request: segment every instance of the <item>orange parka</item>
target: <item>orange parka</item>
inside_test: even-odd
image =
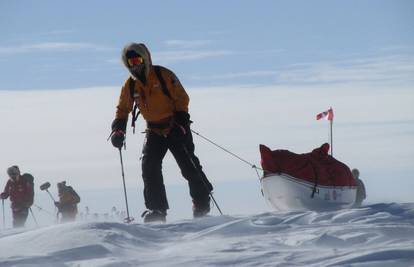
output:
[[[188,112],[189,98],[185,90],[176,76],[172,71],[164,67],[157,66],[160,70],[160,74],[165,82],[166,88],[169,92],[171,98],[164,93],[160,82],[154,69],[148,49],[142,44],[133,44],[136,45],[128,48],[133,49],[144,58],[144,62],[146,66],[146,84],[132,76],[126,80],[122,88],[116,111],[116,119],[128,120],[128,115],[132,110],[135,102],[144,119],[150,123],[171,123],[172,127],[174,113],[181,111]],[[151,129],[160,134],[164,134],[168,133],[171,127],[165,129]],[[135,80],[134,85],[133,96],[131,97],[130,87],[131,79]],[[127,48],[125,48],[123,54],[123,60],[126,67],[129,67],[124,56]]]

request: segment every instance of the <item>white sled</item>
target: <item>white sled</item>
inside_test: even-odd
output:
[[[356,186],[326,186],[318,185],[316,186],[312,183],[282,173],[280,174],[270,174],[261,178],[261,184],[263,195],[273,208],[284,211],[305,210],[321,211],[338,210],[352,207],[356,198]]]

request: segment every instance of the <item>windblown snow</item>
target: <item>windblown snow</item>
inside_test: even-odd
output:
[[[332,212],[283,212],[265,213],[247,216],[225,216],[209,217],[193,220],[183,220],[162,224],[128,224],[112,221],[78,222],[18,230],[8,229],[0,233],[0,266],[89,266],[226,266],[408,266],[414,266],[414,203],[404,204],[372,204],[358,209],[343,210]]]

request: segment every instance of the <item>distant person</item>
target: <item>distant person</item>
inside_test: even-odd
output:
[[[195,148],[190,127],[190,116],[188,112],[189,97],[175,74],[165,67],[153,65],[149,51],[144,44],[132,43],[125,46],[122,52],[122,59],[125,66],[132,75],[124,82],[117,107],[115,119],[112,124],[112,145],[121,150],[124,143],[127,122],[129,113],[134,110],[134,103],[147,123],[146,140],[143,148],[142,163],[142,176],[144,184],[144,193],[145,205],[148,210],[143,213],[144,222],[165,222],[167,213],[169,208],[162,173],[162,161],[169,149],[172,153],[180,169],[183,176],[188,182],[190,194],[193,202],[193,217],[200,217],[206,215],[210,210],[210,192],[214,189],[203,171],[198,158],[194,155]]]
[[[357,185],[356,200],[353,206],[354,207],[356,208],[361,207],[363,200],[367,199],[366,198],[366,192],[364,184],[362,180],[360,179],[359,178],[360,174],[358,169],[354,168],[353,170],[352,168],[352,174],[355,179]]]
[[[0,198],[3,200],[10,197],[12,213],[13,217],[13,227],[22,227],[24,226],[28,216],[29,210],[33,203],[34,195],[34,185],[33,181],[34,179],[32,175],[27,173],[21,175],[19,167],[15,165],[8,168],[7,173],[10,179],[8,180],[3,192],[0,194]]]
[[[114,205],[111,209],[110,214],[111,214],[111,218],[116,218],[116,216],[117,212],[118,212],[116,207]]]
[[[64,182],[57,183],[58,192],[59,196],[59,201],[54,203],[56,204],[55,205],[58,209],[58,211],[61,215],[61,222],[65,222],[74,221],[76,218],[78,212],[77,205],[80,201],[80,197],[72,187],[66,185],[66,181],[62,181]]]
[[[90,211],[89,212],[89,207],[87,206],[85,206],[85,219],[89,219]]]

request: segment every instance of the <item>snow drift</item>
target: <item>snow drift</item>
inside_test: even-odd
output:
[[[0,232],[0,266],[107,266],[280,266],[362,266],[409,266],[414,264],[414,204],[392,204],[369,205],[363,208],[330,212],[283,212],[234,217],[230,216],[208,217],[195,220],[184,220],[171,223],[147,225],[139,224],[128,225],[115,222],[81,222],[56,225],[37,229],[7,230]]]

